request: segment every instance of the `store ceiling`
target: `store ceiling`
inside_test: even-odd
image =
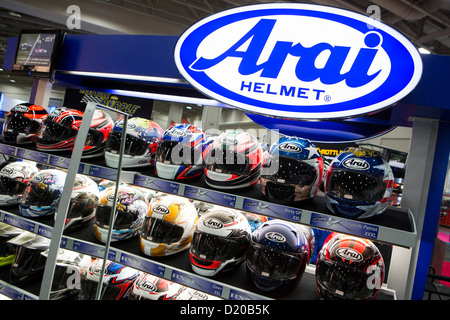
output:
[[[150,34],[179,35],[188,27],[195,22],[216,12],[238,6],[251,4],[273,2],[266,0],[44,0],[40,1],[30,0],[1,0],[0,5],[0,62],[2,66],[8,37],[17,36],[21,29],[60,28],[72,33],[109,34]],[[381,20],[400,31],[419,47],[427,48],[431,53],[450,55],[450,0],[330,0],[296,1],[282,1],[313,3],[334,6],[373,16],[372,8],[379,9]],[[66,24],[73,11],[67,11],[70,5],[76,5],[80,9],[81,25],[81,30],[68,30]],[[10,81],[10,75],[3,71],[0,75],[0,82]]]

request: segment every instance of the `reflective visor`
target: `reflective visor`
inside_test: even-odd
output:
[[[140,155],[144,155],[149,147],[147,142],[140,138],[127,134],[126,136],[124,154],[133,156]],[[106,143],[105,150],[112,153],[117,154],[119,153],[122,136],[122,132],[116,131],[112,131],[109,135]]]
[[[42,207],[46,206],[50,206],[54,204],[54,201],[58,201],[60,197],[61,190],[58,189],[52,190],[48,188],[41,188],[36,184],[30,182],[27,186],[26,195],[22,200],[22,204],[32,206]]]
[[[227,238],[206,233],[194,232],[193,238],[191,244],[191,253],[194,255],[203,259],[217,261],[223,261],[233,259],[237,259],[243,256],[248,246],[248,240],[241,238]]]
[[[26,188],[26,183],[13,179],[3,176],[1,177],[0,178],[0,194],[5,195],[22,195]]]
[[[311,186],[315,180],[317,175],[317,171],[315,167],[301,160],[283,157],[272,157],[267,161],[265,162],[262,168],[261,176],[270,180],[287,184],[293,184],[303,186]]]
[[[336,296],[349,299],[360,299],[368,297],[373,294],[373,289],[369,289],[366,284],[368,280],[369,274],[367,274],[360,269],[334,261],[326,261],[320,260],[316,269],[316,275],[319,283]]]
[[[207,160],[206,161],[207,165],[207,169],[213,171],[220,173],[226,174],[245,175],[249,175],[251,168],[248,157],[243,154],[234,152],[233,150],[219,148],[215,148],[211,150],[211,151]]]
[[[71,200],[69,208],[67,215],[67,219],[70,219],[80,217],[86,217],[92,214],[96,210],[97,206],[96,198],[91,195],[87,194],[80,194]]]
[[[78,130],[68,127],[64,126],[49,119],[47,119],[42,126],[39,135],[39,143],[44,144],[58,144],[66,140],[76,137]]]
[[[37,121],[33,121],[33,120],[27,117],[21,112],[14,112],[7,115],[6,120],[5,126],[5,130],[9,131],[13,131],[17,133],[36,133],[39,129],[40,125]]]
[[[182,227],[166,221],[152,217],[146,216],[144,220],[143,226],[140,235],[145,239],[157,243],[173,243],[178,242],[181,238],[184,232]]]
[[[132,224],[136,221],[138,217],[138,213],[135,211],[128,211],[116,210],[115,214],[116,214],[114,221],[113,229],[118,230],[126,229],[130,228]],[[111,206],[101,205],[97,207],[95,215],[95,221],[96,225],[102,228],[108,228],[110,224],[110,219],[112,210]]]
[[[357,201],[380,201],[383,197],[386,189],[386,185],[381,176],[377,177],[367,173],[361,172],[355,172],[344,170],[334,170],[329,180],[326,193],[339,198]]]
[[[187,165],[200,164],[202,160],[200,152],[195,152],[195,149],[185,144],[181,143],[177,141],[162,141],[159,145],[156,154],[156,161],[163,163],[175,164],[180,165],[182,164]]]
[[[276,280],[288,280],[299,276],[302,270],[302,266],[304,266],[303,257],[279,250],[254,243],[252,243],[247,250],[246,257],[248,266],[254,273]]]

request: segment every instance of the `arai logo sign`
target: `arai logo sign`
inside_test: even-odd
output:
[[[420,79],[422,72],[422,60],[415,46],[400,33],[381,22],[360,14],[337,8],[297,3],[275,3],[238,7],[212,15],[196,23],[182,34],[176,45],[174,55],[176,64],[182,76],[201,92],[226,104],[252,112],[275,116],[302,119],[337,118],[367,113],[392,105],[412,91]]]

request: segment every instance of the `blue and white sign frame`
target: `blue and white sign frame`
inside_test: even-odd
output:
[[[421,57],[417,49],[405,36],[382,22],[361,14],[333,7],[299,3],[272,3],[238,7],[214,14],[194,24],[181,35],[175,47],[174,58],[179,72],[193,86],[206,95],[228,105],[253,113],[297,119],[323,119],[351,117],[372,112],[391,106],[413,90],[421,78],[423,66]]]

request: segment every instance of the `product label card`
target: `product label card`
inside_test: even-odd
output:
[[[16,147],[2,144],[0,144],[0,153],[2,153],[8,155],[15,156],[16,151],[17,149]]]
[[[301,218],[302,210],[300,209],[289,207],[284,206],[252,199],[248,199],[244,199],[244,200],[242,209],[248,211],[260,214],[294,221],[295,222],[300,222]]]
[[[118,262],[131,267],[153,274],[160,277],[164,277],[165,271],[165,267],[152,262],[146,259],[144,259],[126,253],[122,253],[120,256],[120,260]]]
[[[202,291],[208,293],[218,296],[221,296],[223,291],[223,286],[217,284],[211,281],[202,279],[203,278],[198,277],[193,274],[187,273],[180,271],[174,270],[172,271],[171,280],[173,281]]]
[[[188,186],[186,186],[184,192],[184,196],[195,199],[214,203],[220,205],[231,207],[235,207],[236,203],[236,196],[231,195],[200,188]]]
[[[133,184],[144,187],[163,192],[174,194],[178,194],[180,185],[177,183],[147,176],[136,174],[134,178],[134,180]]]
[[[91,175],[102,178],[110,180],[116,180],[117,178],[117,169],[102,167],[91,165],[89,168],[89,175]]]
[[[49,155],[45,153],[19,148],[18,147],[17,153],[17,157],[24,159],[41,162],[42,163],[48,163],[49,157]]]
[[[339,232],[361,236],[366,238],[377,239],[378,235],[379,227],[357,221],[349,220],[338,217],[333,217],[317,213],[312,213],[311,216],[310,224],[317,227],[321,228],[330,229]]]

